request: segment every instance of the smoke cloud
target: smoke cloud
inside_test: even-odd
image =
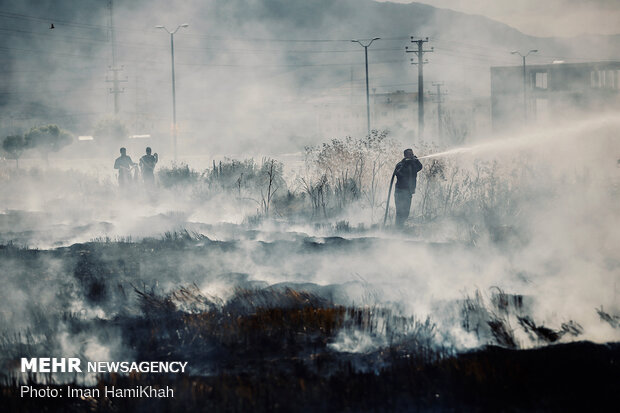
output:
[[[267,307],[274,291],[302,291],[331,304],[385,311],[375,332],[348,326],[338,332],[328,349],[341,353],[368,353],[390,344],[389,324],[398,317],[406,317],[412,330],[428,333],[436,323],[432,345],[460,352],[488,344],[511,345],[498,339],[497,319],[518,348],[530,348],[557,341],[588,340],[601,343],[620,340],[619,329],[600,314],[619,315],[618,282],[620,235],[613,224],[620,219],[619,118],[613,109],[591,113],[576,105],[556,118],[534,120],[515,129],[492,132],[488,118],[489,66],[521,64],[509,50],[539,48],[530,63],[618,58],[618,36],[600,36],[586,57],[578,41],[534,36],[564,34],[560,26],[573,23],[572,12],[563,13],[556,26],[525,34],[507,25],[484,18],[426,6],[345,0],[312,2],[264,0],[248,2],[186,2],[171,11],[168,2],[114,2],[117,73],[123,83],[118,116],[114,117],[114,95],[110,93],[111,36],[108,25],[110,15],[103,2],[21,2],[0,7],[6,74],[2,76],[2,132],[6,135],[53,122],[79,136],[93,135],[102,119],[119,119],[131,135],[151,135],[147,138],[99,137],[78,141],[49,156],[49,165],[35,153],[25,152],[18,165],[8,158],[0,164],[0,273],[5,274],[0,291],[0,328],[5,338],[1,343],[7,364],[26,350],[35,355],[51,350],[99,361],[135,358],[137,350],[121,338],[124,325],[111,326],[104,321],[149,318],[143,303],[151,294],[166,297],[188,315],[233,304],[240,291],[260,291]],[[405,48],[411,35],[431,37],[426,81],[443,80],[451,95],[454,136],[439,138],[433,125],[423,140],[418,135],[414,112],[404,121],[387,120],[386,133],[366,134],[364,50],[350,40],[382,37],[368,49],[373,108],[381,93],[418,90]],[[423,163],[408,225],[404,231],[382,227],[391,172],[405,147],[412,147]],[[156,188],[145,188],[139,180],[131,188],[119,188],[112,165],[122,145],[136,162],[148,144],[159,156]],[[154,26],[163,25],[170,30],[188,22],[174,35],[179,157],[174,163],[170,137],[172,117],[170,35]],[[458,102],[474,105],[483,100],[478,113],[488,121],[467,131],[459,126],[469,115],[457,112]],[[188,304],[173,297],[188,288],[206,299]],[[507,16],[511,8],[489,9],[489,16]],[[556,341],[540,339],[544,327],[556,334]],[[609,3],[599,2],[601,10],[616,11]],[[568,8],[572,2],[553,3]]]

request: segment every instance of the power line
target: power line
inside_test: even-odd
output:
[[[477,48],[495,51],[501,52],[505,52],[505,48],[489,46],[490,45],[482,45],[469,42],[464,42],[461,40],[443,38],[441,37],[433,37],[433,42],[446,43],[453,43],[467,46],[469,48]]]
[[[442,140],[443,134],[442,109],[441,105],[442,101],[442,97],[447,93],[441,91],[441,87],[443,86],[443,82],[439,81],[440,82],[433,82],[432,85],[436,87],[437,105],[437,111],[438,133],[438,138]]]
[[[292,54],[309,54],[338,53],[359,53],[359,50],[349,49],[327,50],[298,50],[276,49],[242,49],[214,47],[191,47],[183,46],[176,49],[182,51],[218,51],[240,53],[274,53],[279,54],[283,53]],[[12,29],[0,27],[0,31],[9,33],[17,33],[44,37],[48,40],[65,40],[75,45],[75,40],[93,44],[109,43],[108,39],[87,38],[79,36],[61,35],[54,34],[52,37],[48,32],[42,33],[18,29]],[[125,47],[131,47],[144,49],[145,47],[156,50],[167,50],[167,48],[157,44],[146,43],[142,42],[138,43],[137,42],[117,41],[117,45],[119,44]],[[378,48],[372,50],[379,51],[400,51],[402,48]]]
[[[237,40],[257,42],[269,42],[292,43],[325,43],[350,42],[350,39],[292,39],[270,38],[260,38],[244,37],[240,38],[188,33],[187,37],[204,38],[212,40]],[[97,29],[102,30],[107,30],[108,26],[95,24],[81,23],[76,23],[71,21],[50,17],[42,17],[10,12],[0,12],[0,17],[14,18],[45,22],[55,21],[56,26],[63,25],[79,28]],[[118,31],[137,33],[149,33],[143,30],[122,28]]]
[[[56,27],[62,26],[66,26],[78,28],[96,29],[101,30],[105,32],[108,27],[104,25],[100,25],[84,23],[78,23],[49,16],[43,17],[27,15],[19,13],[0,11],[0,17],[15,19],[29,20],[43,22],[48,23],[51,21],[53,21]],[[124,29],[124,31],[139,32],[135,30],[129,29]]]
[[[62,94],[83,93],[84,90],[105,90],[108,88],[100,87],[79,87],[81,88],[64,89],[56,90],[42,89],[44,88],[37,89],[33,89],[18,91],[0,91],[0,94],[5,95],[11,95],[34,94],[39,94],[43,92],[48,93],[58,94]]]
[[[103,58],[99,58],[93,55],[81,54],[69,53],[38,49],[28,49],[12,47],[0,46],[0,50],[8,50],[24,52],[33,53],[43,55],[57,56],[74,57],[94,59],[103,60]]]
[[[240,37],[233,37],[221,36],[197,33],[188,33],[184,36],[195,38],[202,38],[212,40],[232,41],[253,42],[297,43],[349,43],[351,39],[288,39],[276,38]],[[77,28],[96,29],[104,31],[108,31],[108,26],[95,24],[83,23],[78,23],[71,21],[48,16],[35,16],[12,12],[0,11],[0,17],[12,18],[37,21],[48,23],[53,20],[57,27],[58,24]],[[148,34],[152,33],[152,31],[123,28],[116,29],[121,32]],[[409,36],[404,35],[400,36],[382,37],[382,40],[391,41],[407,40]],[[371,40],[369,39],[358,39],[361,40]]]
[[[266,64],[262,65],[252,64],[247,65],[239,64],[196,63],[182,62],[178,65],[187,66],[214,67],[228,67],[251,68],[269,68],[286,67],[291,68],[314,67],[347,66],[357,66],[363,63],[358,62],[305,64]],[[91,54],[81,54],[58,52],[48,50],[36,49],[29,49],[10,47],[6,47],[0,46],[0,50],[7,50],[46,55],[68,57],[93,60],[106,60],[105,58],[96,56]],[[125,59],[125,61],[154,65],[159,64],[165,63],[161,61],[130,59]],[[374,65],[396,63],[403,63],[404,59],[388,60],[370,63]]]
[[[301,43],[328,43],[349,42],[349,39],[293,39],[271,38],[233,37],[221,36],[197,33],[186,33],[186,37],[207,39],[212,40],[247,42]],[[43,22],[48,23],[53,20],[57,27],[59,24],[73,28],[84,29],[96,29],[106,33],[109,29],[109,26],[85,23],[80,23],[48,16],[36,16],[4,11],[0,11],[0,18],[21,19]],[[465,45],[471,48],[476,48],[494,51],[503,51],[503,48],[477,44],[443,37],[433,37],[433,41],[441,43],[452,43]],[[344,53],[353,52],[350,50],[308,51],[297,51],[291,50],[284,52],[293,53]],[[153,30],[141,30],[125,28],[117,28],[116,31],[128,33],[153,34]],[[565,59],[584,60],[595,60],[600,58],[598,57],[549,56],[541,57],[552,57]],[[221,50],[245,52],[254,52],[258,50],[219,49],[215,48],[185,48],[188,50]],[[0,28],[3,31],[26,33],[50,37],[48,34],[24,31],[19,29],[12,29]],[[399,41],[408,39],[410,36],[404,36],[381,37],[383,41]],[[92,42],[107,42],[107,39],[88,39],[83,37],[71,36],[62,36]],[[145,46],[162,49],[161,47],[154,44],[142,43],[126,43],[124,44],[139,47]],[[385,50],[401,50],[394,48],[388,49],[375,49],[376,51]],[[262,50],[259,52],[272,52],[271,50]],[[488,57],[494,57],[496,56],[480,55]],[[56,33],[53,37],[60,37]],[[275,49],[273,52],[279,52]]]
[[[123,71],[123,66],[119,67],[117,65],[117,60],[116,39],[114,21],[113,0],[109,0],[108,6],[109,10],[109,23],[110,41],[112,60],[112,66],[108,67],[111,72],[112,70],[113,79],[106,79],[106,82],[112,82],[114,86],[110,89],[110,93],[114,95],[114,114],[118,116],[119,108],[119,94],[124,93],[124,88],[120,90],[119,82],[128,82],[128,79],[119,79],[119,72]]]
[[[283,67],[292,68],[315,67],[347,66],[356,66],[363,65],[363,62],[353,62],[349,63],[333,63],[311,64],[282,64],[260,65],[251,65],[229,64],[218,64],[196,63],[179,63],[179,65],[188,66],[197,66],[220,67],[228,67],[251,68],[276,68]],[[389,60],[369,63],[369,65],[377,65],[395,63],[402,63],[406,61],[403,58],[398,60]]]
[[[185,37],[202,38],[212,40],[252,42],[302,43],[326,43],[349,42],[349,39],[293,39],[271,38],[233,37],[220,36],[196,33],[187,33]],[[43,22],[47,23],[52,20],[57,24],[63,25],[74,28],[87,29],[95,29],[105,31],[109,30],[109,26],[84,23],[79,23],[47,16],[43,17],[10,12],[0,12],[0,17],[23,19]],[[432,40],[441,43],[452,43],[465,45],[469,48],[477,48],[485,50],[498,51],[503,51],[503,48],[464,42],[457,40],[448,38],[444,38],[435,36]],[[287,53],[342,53],[353,52],[350,50],[306,51],[302,51],[288,50]],[[246,52],[259,52],[255,49],[249,50],[225,49],[209,48],[185,48],[188,50],[220,50]],[[0,28],[3,31],[33,34],[43,36],[50,38],[49,34],[30,32],[19,29],[12,29]],[[82,37],[65,35],[64,38],[79,39],[90,42],[107,42],[107,39],[89,39]],[[115,30],[123,32],[147,34],[152,34],[151,31],[122,28]],[[589,60],[596,59],[596,57],[578,57],[556,56],[545,56],[548,57],[554,57],[579,60]],[[161,47],[154,44],[142,43],[126,43],[126,45],[130,45],[138,47],[146,46],[161,49]],[[393,37],[381,37],[385,41],[395,41],[406,40],[409,36],[397,36]],[[260,50],[260,52],[281,52],[278,50]],[[384,50],[400,50],[396,48],[388,49],[376,49],[377,51]],[[55,38],[62,37],[54,34]]]

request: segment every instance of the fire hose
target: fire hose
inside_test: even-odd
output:
[[[393,185],[394,179],[396,175],[396,171],[395,169],[391,178],[386,204],[385,217],[384,215],[383,227],[385,227],[388,215],[389,208],[389,204]]]

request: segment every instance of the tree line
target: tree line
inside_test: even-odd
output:
[[[19,167],[19,160],[23,153],[28,150],[32,150],[38,152],[45,159],[46,163],[49,163],[48,159],[49,153],[58,151],[72,142],[73,138],[69,132],[53,124],[34,127],[24,134],[17,134],[6,136],[2,141],[2,148],[6,154],[7,158],[16,160],[16,166]]]

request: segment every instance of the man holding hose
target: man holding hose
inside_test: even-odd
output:
[[[397,177],[397,181],[394,194],[396,211],[396,216],[395,223],[397,227],[403,227],[405,222],[409,216],[412,196],[415,192],[417,178],[417,174],[423,167],[421,163],[410,148],[404,151],[404,159],[397,164],[393,173]]]

